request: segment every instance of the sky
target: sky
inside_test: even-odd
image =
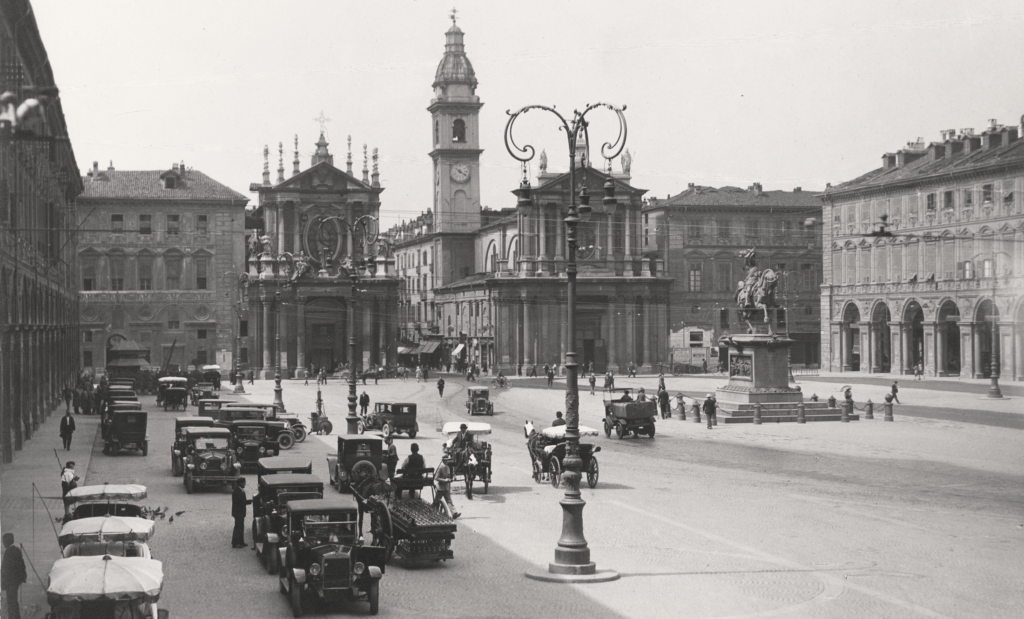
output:
[[[96,161],[119,169],[156,170],[181,161],[257,201],[248,184],[261,181],[264,145],[270,145],[272,178],[276,178],[278,142],[284,142],[286,176],[290,174],[296,133],[303,170],[308,167],[323,112],[336,165],[344,170],[346,136],[351,135],[358,177],[364,143],[379,150],[383,225],[411,218],[432,206],[430,87],[443,50],[453,4],[479,84],[482,204],[494,209],[514,206],[520,168],[503,146],[506,111],[531,104],[553,105],[565,115],[596,101],[625,106],[634,185],[659,198],[681,192],[687,184],[819,190],[880,167],[880,156],[919,138],[938,142],[941,129],[985,128],[991,119],[1017,125],[1024,114],[1024,4],[1016,0],[852,1],[533,1],[246,1],[32,0],[36,17],[54,72],[77,160],[83,174]],[[567,169],[567,145],[555,118],[532,113],[516,125],[516,141],[547,150],[550,172]],[[613,114],[589,114],[591,142],[614,141],[619,127]]]

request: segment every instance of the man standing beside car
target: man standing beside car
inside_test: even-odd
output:
[[[241,477],[237,480],[232,497],[232,509],[231,514],[234,520],[234,526],[232,540],[232,548],[242,548],[246,547],[244,536],[245,522],[247,511],[247,506],[253,502],[248,498],[245,489],[246,479]]]

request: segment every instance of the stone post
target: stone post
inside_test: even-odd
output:
[[[699,403],[695,400],[692,406],[692,413],[693,419],[695,423],[700,424],[701,422],[700,407]]]
[[[850,419],[850,415],[852,414],[853,402],[849,400],[842,402],[841,409],[841,417],[840,421],[844,423],[848,423]]]
[[[762,425],[762,407],[761,403],[754,403],[754,409],[753,424],[758,425]]]
[[[797,423],[802,424],[806,423],[806,418],[805,413],[806,405],[802,402],[797,405]]]
[[[893,409],[893,405],[891,401],[887,401],[884,405],[884,417],[883,421],[888,422],[893,422],[893,415],[892,411]]]
[[[869,399],[866,403],[865,408],[865,419],[870,420],[874,420],[873,413],[873,406],[874,406],[873,402]]]

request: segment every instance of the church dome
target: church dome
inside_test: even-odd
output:
[[[445,52],[436,70],[435,81],[432,87],[455,83],[470,84],[473,88],[478,84],[473,67],[464,50],[463,38],[464,33],[457,25],[453,24],[446,34]]]

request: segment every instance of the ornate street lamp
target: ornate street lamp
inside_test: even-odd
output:
[[[243,383],[239,370],[239,358],[241,346],[241,326],[243,299],[249,284],[249,277],[247,273],[236,273],[228,271],[222,275],[223,285],[227,288],[233,285],[236,289],[236,303],[235,311],[237,319],[236,324],[236,337],[234,343],[233,365],[232,374],[234,381],[233,394],[245,394]],[[225,296],[228,297],[229,293],[226,289]]]
[[[274,391],[275,395],[274,404],[277,409],[277,414],[284,414],[286,411],[282,395],[280,354],[281,350],[280,340],[282,307],[280,299],[281,295],[279,288],[275,293],[276,319],[276,334],[275,338],[276,346],[276,357],[275,384]]]
[[[579,396],[578,387],[579,365],[577,361],[575,320],[577,267],[576,254],[578,247],[577,227],[581,221],[588,221],[592,213],[585,176],[579,193],[580,205],[576,204],[575,188],[577,140],[582,136],[588,138],[588,123],[584,117],[591,111],[602,107],[616,113],[619,123],[619,135],[614,143],[603,143],[602,156],[609,160],[620,154],[626,143],[627,129],[624,114],[625,106],[620,108],[606,103],[588,104],[583,111],[574,111],[571,122],[567,120],[552,107],[537,105],[526,106],[514,113],[510,112],[504,135],[506,149],[513,158],[524,163],[524,178],[517,193],[519,211],[528,213],[531,207],[529,181],[525,173],[525,164],[535,156],[535,150],[531,145],[517,146],[512,137],[512,126],[520,116],[534,109],[547,111],[557,117],[566,136],[569,153],[569,205],[565,220],[568,257],[566,266],[567,284],[567,312],[566,393],[565,398],[567,450],[563,463],[565,470],[562,477],[566,487],[565,496],[560,502],[563,513],[562,533],[555,551],[555,561],[549,564],[548,569],[532,569],[527,571],[528,578],[553,582],[600,582],[618,579],[620,574],[611,570],[597,570],[584,536],[582,515],[585,504],[579,489],[582,464],[579,454]],[[605,195],[603,203],[607,212],[613,212],[616,203],[614,182],[609,178],[604,187]]]
[[[316,227],[316,240],[321,245],[319,278],[329,277],[327,269],[332,259],[330,252],[332,240],[326,228],[328,224],[340,224],[348,231],[348,239],[349,255],[345,261],[339,265],[339,269],[347,272],[351,285],[351,293],[348,311],[347,328],[349,335],[350,366],[349,371],[349,392],[348,403],[349,413],[346,419],[348,435],[358,434],[357,426],[359,419],[356,413],[357,405],[357,391],[355,348],[355,302],[360,273],[364,266],[365,258],[361,251],[357,254],[356,246],[368,246],[376,244],[379,240],[379,227],[378,218],[365,214],[351,222],[341,216],[321,216],[313,223]]]
[[[991,321],[990,331],[991,335],[990,370],[990,386],[986,397],[990,399],[1003,399],[998,380],[1000,371],[999,355],[997,355],[998,345],[996,296],[998,279],[997,265],[995,259],[995,255],[1003,255],[1010,259],[1012,264],[1012,256],[1005,252],[997,252],[992,253],[992,310],[989,317]],[[987,254],[977,254],[970,259],[972,263],[978,257]],[[1008,270],[1007,275],[1012,274]],[[983,270],[982,276],[986,275]]]

